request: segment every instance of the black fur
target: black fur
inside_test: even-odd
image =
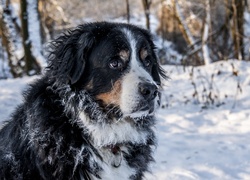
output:
[[[102,44],[109,41],[104,40],[112,33],[119,33],[115,30],[125,27],[131,29],[132,32],[139,34],[148,41],[148,44],[152,50],[155,49],[150,35],[147,31],[131,25],[108,23],[102,22],[82,25],[73,30],[69,31],[51,43],[50,49],[51,53],[49,57],[48,66],[46,73],[32,85],[24,94],[24,102],[16,110],[9,121],[5,122],[0,132],[0,179],[26,179],[90,179],[91,177],[102,178],[100,174],[103,169],[98,162],[92,161],[90,157],[94,155],[102,161],[102,158],[97,148],[93,145],[92,140],[84,124],[79,117],[80,112],[84,112],[90,119],[92,124],[103,125],[111,123],[113,118],[120,119],[122,115],[118,108],[111,111],[106,107],[99,105],[102,103],[95,99],[95,95],[104,92],[108,92],[111,86],[110,78],[115,81],[122,76],[122,72],[107,73],[106,68],[103,63],[95,64],[98,55],[101,51],[105,52],[110,48],[111,53],[122,47],[119,43],[116,47],[109,47],[110,44]],[[133,119],[138,129],[149,133],[146,144],[134,144],[131,142],[123,142],[127,146],[128,152],[124,152],[124,157],[130,167],[136,169],[136,173],[129,179],[142,179],[144,172],[148,170],[148,163],[153,160],[152,155],[152,148],[155,144],[155,137],[151,128],[155,123],[154,117],[145,117],[143,118]],[[160,84],[160,76],[165,76],[156,60],[150,70],[155,81]],[[122,36],[116,42],[126,39]],[[93,86],[88,86],[91,81]],[[156,55],[152,52],[155,59]]]

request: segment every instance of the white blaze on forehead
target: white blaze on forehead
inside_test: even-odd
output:
[[[153,84],[156,84],[153,80],[152,76],[145,69],[140,61],[140,59],[139,55],[140,49],[137,49],[137,44],[138,42],[130,30],[125,28],[124,30],[123,28],[123,32],[127,39],[129,43],[130,47],[130,58],[129,65],[130,69],[128,73],[123,77],[122,86],[121,105],[121,109],[124,114],[131,114],[134,108],[135,109],[138,105],[138,103],[141,97],[140,98],[139,90],[138,86],[140,82],[149,82]]]
[[[131,53],[130,64],[130,68],[131,68],[129,73],[137,73],[138,77],[144,78],[145,80],[154,84],[155,84],[153,80],[151,75],[147,72],[140,61],[139,53],[141,50],[142,49],[137,49],[136,44],[137,46],[137,42],[138,43],[136,39],[132,33],[129,29],[124,29],[123,31],[128,40],[131,50],[130,55]]]

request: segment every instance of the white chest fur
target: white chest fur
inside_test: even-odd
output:
[[[123,144],[126,142],[130,142],[134,144],[145,144],[150,133],[146,131],[138,131],[131,123],[127,122],[123,119],[115,123],[111,124],[105,124],[101,125],[93,123],[90,120],[83,111],[80,115],[80,119],[84,124],[85,127],[90,135],[93,144],[100,154],[103,160],[96,156],[94,152],[90,153],[93,155],[90,161],[95,162],[99,165],[102,169],[99,174],[100,178],[106,180],[110,180],[114,179],[115,180],[119,179],[124,180],[128,180],[130,176],[134,175],[136,174],[136,170],[130,167],[127,163],[124,157],[124,152],[128,153],[127,152],[127,148],[125,146],[121,146],[120,149],[121,157],[113,154],[110,149],[106,148],[107,146],[117,144]],[[117,167],[114,166],[114,163],[118,163],[120,165]],[[92,176],[92,179],[97,179],[97,178]]]
[[[96,162],[100,165],[103,170],[100,172],[99,176],[104,180],[118,180],[116,179],[123,180],[128,180],[130,176],[135,174],[135,170],[133,168],[129,167],[123,156],[123,153],[121,152],[121,154],[117,156],[112,153],[109,149],[103,149],[100,151],[100,155],[103,157],[103,161],[102,161],[97,157],[95,156],[93,157]],[[114,161],[120,161],[119,164],[118,168],[114,166]],[[121,151],[123,151],[124,152],[126,151],[126,147],[121,147]],[[94,177],[93,177],[93,179],[98,179]]]
[[[137,144],[141,143],[145,144],[149,135],[149,132],[145,131],[138,131],[135,126],[134,126],[127,122],[123,119],[115,123],[109,124],[105,124],[101,125],[92,123],[91,122],[86,115],[85,115],[84,112],[80,113],[80,117],[81,121],[83,121],[85,126],[88,130],[88,132],[91,136],[93,138],[93,142],[95,147],[101,147],[106,146],[112,144],[117,144],[127,142],[131,142]]]

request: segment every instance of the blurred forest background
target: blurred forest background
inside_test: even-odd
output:
[[[105,0],[73,0],[69,1],[63,0],[0,0],[0,79],[21,77],[25,75],[30,75],[39,74],[46,65],[46,44],[51,40],[67,29],[72,28],[79,24],[94,21],[106,21],[125,22],[135,24],[148,29],[154,34],[158,50],[159,59],[162,64],[176,64],[192,66],[206,65],[221,60],[235,59],[249,61],[250,59],[250,0]]]

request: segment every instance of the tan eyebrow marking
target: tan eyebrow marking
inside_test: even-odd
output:
[[[122,50],[119,52],[119,56],[120,56],[122,60],[127,61],[128,61],[129,57],[129,53],[130,55],[129,50]]]
[[[140,55],[141,60],[143,60],[148,56],[148,52],[144,47],[142,50],[141,48]]]

